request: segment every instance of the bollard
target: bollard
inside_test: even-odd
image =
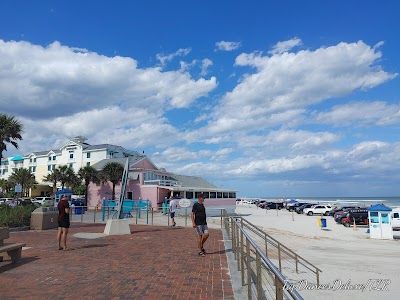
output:
[[[96,215],[97,207],[96,205],[94,212],[94,223],[96,223]]]
[[[188,217],[187,212],[187,206],[185,209],[185,227],[187,227],[187,215]]]
[[[83,223],[83,216],[84,208],[82,205],[81,218],[81,223]]]
[[[151,209],[151,225],[153,225],[154,215],[154,211],[152,207]]]

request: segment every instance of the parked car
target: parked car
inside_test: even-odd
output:
[[[400,208],[394,208],[392,212],[392,228],[395,229],[400,229]]]
[[[302,214],[304,210],[304,209],[309,208],[310,208],[316,204],[307,203],[309,204],[304,204],[295,208],[295,210],[298,214]]]
[[[259,200],[257,204],[258,207],[262,207],[260,206],[267,202],[266,200]]]
[[[344,206],[342,207],[337,207],[331,210],[329,214],[330,216],[334,216],[335,214],[336,213],[344,210],[351,209],[357,209],[361,207],[355,206]]]
[[[12,200],[14,199],[12,198],[0,198],[0,206],[2,204],[7,205],[7,203],[8,203]]]
[[[37,197],[31,202],[39,204],[42,206],[53,206],[54,204],[54,200],[50,197]]]
[[[297,202],[299,203],[294,203],[294,204],[286,208],[291,212],[292,211],[296,211],[296,207],[297,208],[303,205],[307,204],[309,203],[301,202]]]
[[[328,215],[332,208],[330,205],[315,205],[310,208],[308,208],[304,209],[304,213],[310,216],[314,215],[312,214],[317,214]]]
[[[368,214],[368,210],[366,209],[350,209],[350,210],[346,212],[344,217],[342,218],[341,222],[344,226],[349,227],[355,222],[356,225],[368,225],[369,223]]]
[[[276,209],[280,210],[285,207],[284,206],[283,203],[277,202],[267,202],[263,203],[260,207],[260,208],[267,209]]]

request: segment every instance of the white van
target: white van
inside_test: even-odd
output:
[[[400,208],[394,208],[392,211],[392,228],[395,228],[400,229]]]

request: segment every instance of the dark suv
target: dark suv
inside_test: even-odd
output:
[[[295,210],[298,214],[302,214],[304,209],[306,208],[310,208],[316,204],[311,204],[307,203],[309,204],[304,204],[295,208]]]
[[[258,207],[265,209],[276,209],[280,210],[281,209],[284,207],[283,203],[266,202],[262,204]]]
[[[368,225],[369,223],[368,214],[368,210],[366,209],[350,209],[341,220],[341,222],[344,226],[349,227],[355,222],[356,225]]]

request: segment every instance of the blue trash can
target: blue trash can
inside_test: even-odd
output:
[[[325,218],[321,218],[321,228],[326,228],[327,226],[327,220]]]
[[[74,212],[77,216],[78,215],[84,214],[84,210],[83,205],[84,205],[83,201],[77,200],[73,200],[72,203],[75,207],[74,208]]]

